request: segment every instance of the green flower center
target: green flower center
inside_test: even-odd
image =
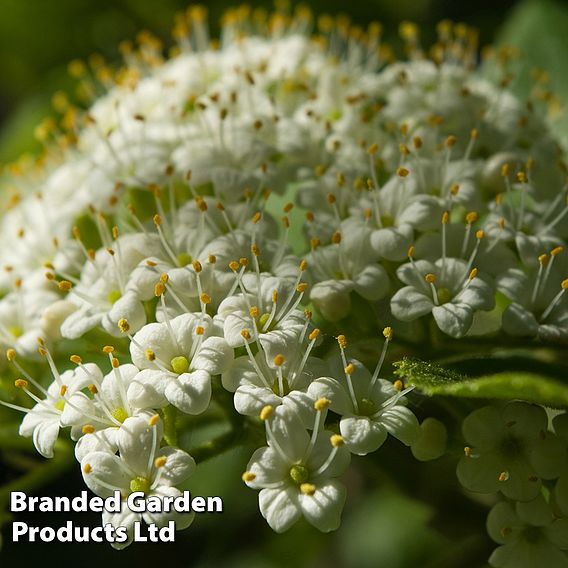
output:
[[[280,390],[279,382],[277,378],[272,385],[272,390],[276,395],[280,396],[285,396],[289,394],[291,391],[289,384],[286,378],[287,377],[283,377],[282,383],[283,391],[282,395],[281,395]]]
[[[189,363],[188,359],[184,356],[178,356],[173,358],[170,363],[172,370],[177,374],[182,374],[188,371],[189,367]]]
[[[17,338],[21,337],[23,334],[23,330],[21,327],[17,326],[13,326],[8,328],[9,333],[14,337]]]
[[[151,484],[150,480],[144,477],[138,476],[130,481],[130,489],[132,493],[137,492],[141,492],[146,493],[149,491]]]
[[[309,478],[309,473],[308,469],[304,466],[300,464],[296,464],[291,467],[289,474],[294,483],[300,485],[307,482]]]
[[[445,288],[442,287],[437,290],[437,294],[438,300],[440,304],[444,304],[448,302],[452,299],[452,295],[449,289]]]
[[[55,408],[60,411],[63,411],[65,406],[65,400],[62,398],[58,400],[54,405]]]
[[[359,403],[359,414],[363,416],[371,416],[377,412],[377,408],[374,402],[367,398],[363,398]]]
[[[116,420],[122,424],[129,416],[126,410],[122,407],[118,407],[113,410],[112,415]]]
[[[176,259],[179,266],[182,267],[188,265],[192,260],[191,256],[185,252],[181,252],[183,253],[178,254]]]
[[[388,215],[381,215],[381,217],[380,217],[383,228],[390,227],[394,226],[394,219],[392,216]]]
[[[541,540],[543,536],[542,531],[540,527],[532,526],[528,526],[523,529],[522,533],[525,541],[532,544],[536,544]]]
[[[512,436],[508,436],[502,440],[500,448],[503,455],[508,458],[511,459],[515,458],[522,454],[523,449],[523,445],[521,440]]]
[[[120,290],[113,290],[111,291],[110,291],[107,297],[108,303],[113,304],[120,299],[122,295]]]

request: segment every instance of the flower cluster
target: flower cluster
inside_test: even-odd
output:
[[[487,523],[489,534],[501,546],[495,550],[490,559],[491,565],[500,568],[518,567],[535,568],[544,564],[548,566],[568,566],[568,513],[566,498],[566,482],[568,469],[568,413],[556,415],[549,430],[549,420],[543,407],[515,401],[501,407],[487,406],[472,412],[463,423],[464,438],[472,446],[466,446],[457,470],[458,477],[463,486],[470,491],[485,493],[499,492],[508,499],[499,502],[491,509]]]
[[[37,130],[48,151],[36,167],[12,166],[19,188],[10,194],[0,225],[0,341],[19,376],[15,385],[36,403],[31,410],[12,400],[1,404],[27,412],[19,432],[50,458],[60,429],[69,426],[86,483],[100,496],[117,487],[124,495],[138,489],[149,495],[172,495],[193,469],[193,459],[182,450],[162,445],[162,424],[172,411],[200,417],[215,401],[215,388],[233,393],[234,410],[265,432],[267,445],[254,452],[242,479],[259,493],[260,511],[274,531],[286,531],[301,515],[322,531],[337,529],[346,493],[338,478],[348,465],[350,454],[365,455],[380,448],[389,433],[426,460],[444,451],[420,446],[440,424],[418,420],[405,401],[413,386],[380,377],[393,330],[410,344],[439,330],[448,337],[504,333],[564,342],[568,336],[568,263],[564,249],[568,235],[566,168],[541,113],[551,98],[521,103],[503,85],[495,86],[472,71],[477,57],[476,31],[443,21],[430,58],[422,51],[416,27],[407,23],[400,28],[410,58],[394,63],[376,22],[363,31],[341,18],[320,17],[317,36],[311,36],[312,15],[305,9],[270,16],[242,7],[225,14],[219,47],[211,46],[204,8],[194,6],[179,16],[173,33],[178,45],[167,60],[160,41],[146,32],[121,46],[125,65],[116,70],[97,57],[70,65],[86,104],[81,109],[60,92],[53,101],[60,118],[46,121]],[[545,461],[502,464],[488,445],[489,457],[459,465],[460,478],[485,491],[498,486],[513,498],[536,498]],[[341,322],[359,322],[369,337],[385,335],[374,371],[348,353]],[[51,353],[70,354],[74,340],[106,346],[111,372],[72,353],[75,369],[59,373]],[[37,337],[54,379],[47,389],[18,363],[23,358],[35,365]],[[469,470],[487,461],[499,469],[495,478]],[[127,517],[107,520],[132,525],[136,517]],[[483,312],[491,312],[492,326],[483,325]]]

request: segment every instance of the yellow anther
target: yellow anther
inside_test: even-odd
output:
[[[550,254],[553,258],[562,252],[563,252],[563,247],[561,246],[559,246],[555,248],[550,252]]]
[[[472,454],[472,450],[471,447],[467,446],[463,449],[465,457],[470,458]]]
[[[249,310],[249,313],[252,318],[257,318],[259,315],[259,311],[258,307],[254,306],[251,306]]]
[[[256,244],[252,244],[254,245],[251,245],[251,253],[255,256],[257,257],[260,256],[260,249]]]
[[[265,405],[262,409],[260,413],[260,419],[264,421],[268,420],[271,416],[273,412],[273,406],[269,405]]]
[[[347,340],[345,335],[338,335],[337,338],[338,343],[341,349],[346,349],[347,345]]]
[[[393,386],[398,392],[401,392],[403,390],[404,386],[403,381],[399,379],[398,379],[394,381]]]
[[[318,328],[316,328],[309,334],[308,339],[311,341],[313,341],[317,339],[320,334],[320,329]]]
[[[145,350],[145,356],[146,360],[150,361],[154,361],[156,358],[155,354],[153,350],[148,348],[148,349]]]
[[[165,456],[161,456],[157,458],[156,458],[154,462],[155,467],[159,469],[160,468],[164,467],[166,465],[167,459]]]
[[[510,172],[510,166],[507,162],[506,164],[503,164],[501,168],[501,176],[504,177],[508,177]]]
[[[167,273],[162,273],[160,276],[160,282],[164,283],[162,284],[167,284],[169,280],[169,277]]]
[[[413,139],[413,145],[415,149],[420,149],[423,145],[423,141],[421,137],[419,136],[414,136]]]
[[[378,152],[379,148],[377,144],[375,143],[374,143],[367,149],[367,153],[372,156],[376,154]]]
[[[208,206],[205,200],[201,197],[200,197],[196,199],[196,204],[199,210],[203,213],[207,212],[208,210]]]
[[[242,266],[248,266],[248,259],[245,257],[241,257],[239,260],[239,264]]]
[[[249,330],[245,329],[243,329],[240,333],[243,338],[247,341],[248,341],[251,339],[251,335]]]
[[[334,232],[331,238],[331,243],[334,244],[340,244],[341,242],[342,237],[341,232],[337,231],[335,232]]]
[[[234,272],[238,271],[239,267],[239,265],[237,261],[231,261],[229,264],[229,268]]]
[[[314,406],[315,410],[320,412],[326,410],[331,405],[331,401],[329,399],[325,398],[319,398],[319,399],[315,401]]]
[[[568,289],[568,277],[561,282],[561,288],[564,290]]]
[[[112,235],[114,240],[118,239],[119,235],[119,231],[118,227],[114,226],[112,229]]]
[[[478,274],[478,270],[477,268],[473,268],[470,272],[468,278],[470,279],[468,280],[473,280],[477,275]]]
[[[309,222],[313,222],[315,218],[314,213],[309,211],[305,213],[306,220]]]
[[[9,348],[8,350],[7,348],[6,354],[7,360],[11,362],[15,360],[16,356],[16,352],[15,349],[11,348]]]
[[[211,303],[211,299],[209,295],[205,293],[203,293],[200,295],[200,299],[201,303],[206,304],[204,305]]]
[[[444,211],[442,215],[442,221],[441,221],[444,225],[448,223],[449,221],[449,213],[448,211]]]
[[[91,394],[96,395],[98,392],[98,388],[93,384],[89,384],[87,387],[87,388]]]
[[[300,490],[302,494],[309,496],[313,496],[314,495],[316,490],[316,486],[314,484],[308,483],[302,483],[300,486]]]
[[[68,388],[67,385],[61,385],[59,392],[60,396],[60,397],[64,397],[67,392]]]
[[[117,368],[121,365],[120,364],[119,360],[115,357],[114,356],[111,360],[111,364],[113,368]]]
[[[149,426],[153,427],[157,425],[160,419],[160,417],[158,414],[154,414],[149,420],[148,422]]]
[[[332,205],[332,204],[336,203],[337,200],[334,194],[332,193],[327,193],[326,198],[327,202]]]
[[[92,472],[92,468],[90,464],[86,463],[83,467],[83,473],[88,474],[89,474]]]
[[[281,354],[279,354],[275,356],[273,361],[275,365],[279,367],[282,366],[285,360],[284,356]]]
[[[23,389],[27,388],[28,386],[28,381],[24,380],[26,379],[19,379],[15,380],[14,384],[16,388]]]
[[[344,372],[348,375],[352,375],[355,369],[353,363],[349,363],[344,369]]]
[[[308,287],[308,284],[304,282],[302,282],[297,285],[296,290],[298,293],[302,293],[305,292]]]
[[[104,352],[102,353],[108,354],[113,353],[115,349],[113,346],[107,345],[108,346],[104,346],[102,350]]]
[[[303,272],[308,268],[308,264],[306,260],[303,260],[300,262],[299,269],[302,273]]]
[[[159,214],[155,214],[153,217],[153,221],[156,226],[160,226],[162,223],[161,217]]]
[[[391,327],[389,326],[390,327],[385,327],[383,330],[383,335],[387,341],[392,341],[393,337],[393,331]]]
[[[71,290],[72,286],[72,283],[66,280],[61,280],[63,281],[58,282],[58,286],[61,291],[67,291]]]
[[[209,255],[208,258],[208,263],[211,264],[215,264],[217,259],[215,255]]]
[[[499,217],[498,223],[501,230],[504,230],[505,226],[505,220],[502,216],[500,219]]]
[[[149,267],[156,267],[157,265],[157,263],[151,260],[146,260],[146,265]]]
[[[415,247],[412,245],[408,248],[407,255],[409,258],[413,258],[415,253]]]
[[[457,140],[455,136],[451,135],[449,136],[448,136],[445,142],[445,143],[448,148],[452,148],[456,144]]]
[[[508,480],[510,476],[508,472],[506,471],[504,471],[499,474],[498,479],[500,482],[504,482]]]
[[[123,333],[127,333],[130,329],[129,323],[128,322],[125,318],[121,318],[118,322],[118,326],[121,332]]]
[[[257,224],[262,218],[262,216],[261,212],[257,212],[253,215],[252,220],[253,224]]]
[[[339,188],[345,185],[346,179],[344,174],[340,172],[339,171],[336,175],[336,182]]]
[[[436,275],[432,274],[433,273],[429,273],[425,275],[425,281],[429,283],[435,283],[437,279]]]
[[[410,155],[410,151],[406,144],[400,143],[399,146],[399,152],[402,154],[400,155],[406,156]]]
[[[82,363],[82,359],[80,356],[76,355],[71,355],[70,357],[70,361],[78,365],[79,365]]]
[[[91,434],[95,432],[95,428],[91,425],[89,424],[87,424],[82,427],[82,433],[85,434]]]
[[[542,254],[538,256],[538,261],[540,265],[544,267],[544,266],[548,265],[549,261],[549,256],[546,254]]]
[[[404,21],[399,24],[399,33],[402,39],[412,42],[416,41],[418,37],[419,33],[418,26],[414,22]]]
[[[47,356],[48,352],[44,347],[39,347],[38,350],[39,354],[43,356]]]
[[[196,260],[195,259],[192,263],[192,266],[195,272],[198,273],[202,271],[202,266],[200,262]]]
[[[467,224],[471,225],[477,221],[478,217],[478,213],[473,211],[468,213],[467,212],[466,219]]]
[[[293,209],[294,205],[292,202],[290,202],[284,205],[283,210],[284,213],[288,213]]]
[[[521,171],[519,172],[517,172],[517,180],[521,183],[527,183],[528,179],[525,172]]]
[[[401,177],[403,178],[408,176],[410,172],[409,171],[409,170],[403,167],[399,167],[396,171],[397,176]]]
[[[470,138],[475,140],[478,139],[479,135],[479,133],[478,129],[475,128],[471,130],[470,134]]]
[[[154,294],[156,297],[160,297],[164,294],[166,290],[165,285],[161,282],[157,282],[154,288]]]
[[[454,196],[455,196],[459,193],[460,187],[460,185],[456,183],[454,183],[450,188],[450,193]]]
[[[254,481],[256,479],[256,475],[253,473],[249,471],[242,473],[242,480],[246,483]]]
[[[344,440],[342,436],[337,434],[335,434],[330,437],[330,442],[333,447],[339,447],[343,445],[344,444]]]
[[[205,335],[204,334],[205,332],[205,328],[201,326],[197,326],[195,330],[195,334],[199,336]]]
[[[303,313],[304,313],[304,317],[308,320],[311,320],[312,318],[313,313],[309,309],[305,309]]]
[[[485,231],[483,230],[479,230],[475,233],[476,239],[480,240],[484,238],[485,236]]]

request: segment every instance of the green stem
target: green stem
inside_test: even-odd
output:
[[[173,405],[169,405],[163,409],[164,435],[164,439],[168,446],[177,446],[177,427],[176,423],[177,419],[177,409]]]

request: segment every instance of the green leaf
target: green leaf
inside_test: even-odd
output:
[[[473,378],[468,378],[451,370],[440,367],[438,365],[417,360],[405,359],[395,364],[397,376],[404,377],[407,382],[413,384],[423,393],[430,396],[449,396],[467,398],[481,398],[510,400],[518,399],[545,405],[556,408],[568,407],[568,385],[539,374],[524,372],[504,372]]]

